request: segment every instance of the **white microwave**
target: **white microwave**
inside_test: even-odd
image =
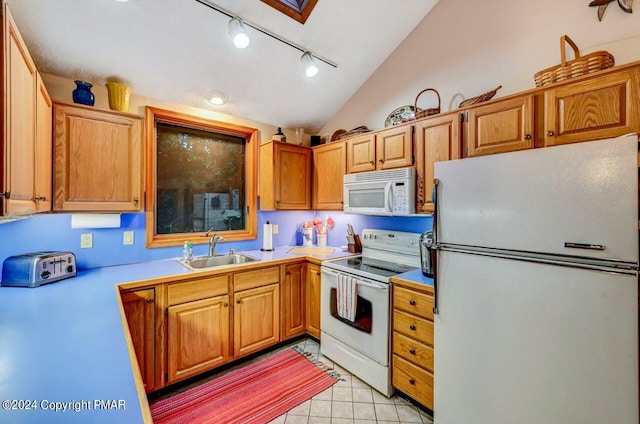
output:
[[[343,211],[347,213],[367,215],[390,216],[408,216],[415,213],[415,167],[350,174],[344,175],[344,206]]]

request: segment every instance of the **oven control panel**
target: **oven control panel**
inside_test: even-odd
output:
[[[362,231],[362,240],[363,248],[370,248],[378,250],[382,250],[419,256],[419,240],[420,234],[414,233],[373,229],[366,229]]]

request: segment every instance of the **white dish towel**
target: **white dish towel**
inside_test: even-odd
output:
[[[337,281],[336,300],[337,312],[339,316],[350,321],[355,321],[357,305],[358,279],[344,275],[338,275]]]

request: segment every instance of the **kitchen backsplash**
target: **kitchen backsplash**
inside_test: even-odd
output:
[[[182,246],[147,249],[145,245],[145,213],[127,213],[121,215],[121,227],[101,229],[71,229],[71,214],[48,214],[0,224],[0,262],[10,256],[30,252],[48,250],[70,251],[76,254],[78,269],[84,269],[178,257],[182,255]],[[322,219],[329,215],[335,222],[334,228],[329,230],[327,239],[330,246],[346,246],[346,224],[351,223],[358,234],[365,228],[376,228],[421,233],[432,226],[431,216],[406,218],[377,217],[345,214],[334,211],[288,211],[286,212],[260,212],[258,219],[258,239],[249,241],[221,243],[218,248],[218,253],[226,253],[231,247],[237,251],[259,249],[262,245],[262,226],[266,221],[279,226],[279,233],[273,236],[273,246],[302,245],[300,227],[304,221],[311,221],[316,215]],[[81,234],[93,233],[93,249],[80,249]],[[123,231],[134,231],[134,245],[123,245]],[[209,247],[205,244],[194,245],[194,255],[205,255]]]

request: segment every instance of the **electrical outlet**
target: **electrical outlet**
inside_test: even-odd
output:
[[[274,235],[278,234],[279,230],[279,228],[278,224],[273,224],[272,227],[272,234]]]
[[[92,233],[84,233],[86,234],[81,234],[81,243],[80,247],[83,248],[92,248],[93,246],[93,237]]]
[[[123,245],[133,245],[134,243],[134,232],[132,231],[124,231],[123,236]]]

